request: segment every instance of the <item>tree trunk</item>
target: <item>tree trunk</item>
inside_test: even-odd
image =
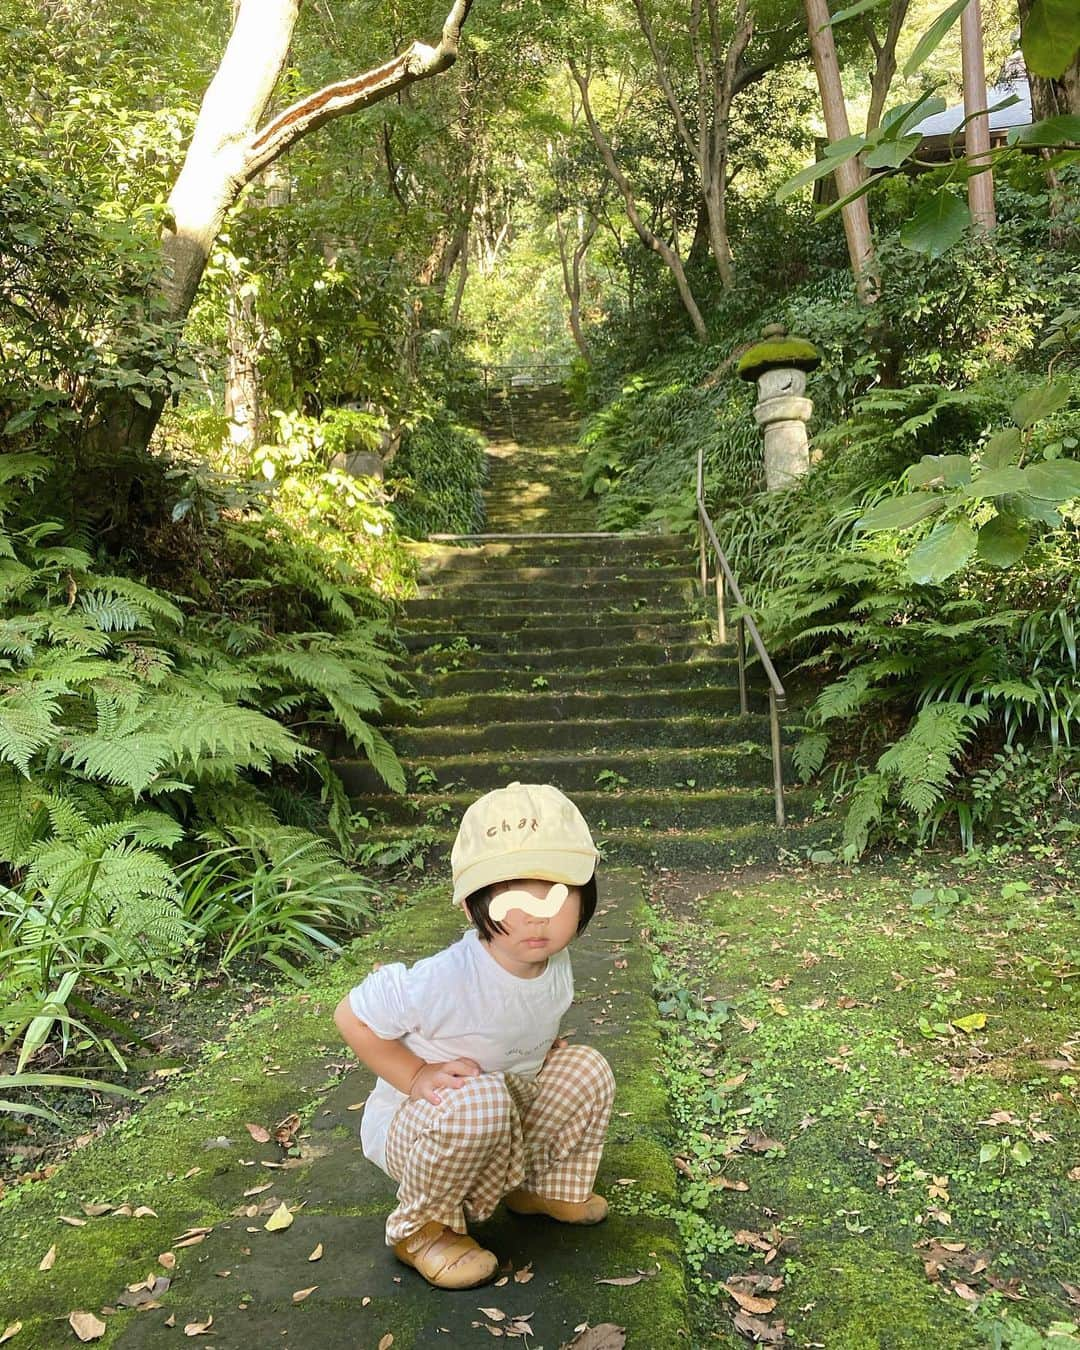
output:
[[[986,165],[982,172],[974,173],[968,180],[968,199],[973,228],[978,232],[985,233],[993,229],[996,225],[992,172],[989,166],[990,137],[989,116],[986,110],[986,85],[980,0],[970,0],[960,17],[965,119],[965,156],[971,169]]]
[[[234,277],[229,289],[227,313],[227,356],[225,386],[225,412],[229,422],[228,435],[230,443],[248,463],[257,446],[265,440],[265,431],[258,360],[263,334],[252,293],[238,284],[239,279]]]
[[[448,68],[456,59],[461,29],[467,18],[473,0],[454,0],[436,48],[415,41],[406,51],[381,66],[310,94],[273,117],[262,129],[258,129],[288,53],[301,0],[240,0],[226,51],[203,100],[187,155],[168,201],[168,224],[160,240],[164,275],[160,291],[166,303],[165,316],[179,338],[225,215],[243,187],[301,138],[336,117],[364,109]],[[146,408],[124,393],[103,400],[90,435],[91,446],[138,452],[146,449],[163,407],[164,394],[152,395]]]
[[[632,187],[618,165],[608,140],[594,118],[588,95],[588,84],[571,59],[568,66],[581,93],[583,109],[592,135],[609,175],[622,194],[627,217],[644,245],[661,257],[672,273],[680,299],[690,319],[699,342],[706,342],[708,335],[705,323],[687,280],[682,260],[677,249],[677,242],[668,243],[647,226],[640,214]]]
[[[865,18],[866,30],[875,54],[875,66],[871,76],[871,93],[866,122],[866,133],[870,132],[879,126],[896,70],[896,48],[911,0],[890,0],[886,36],[879,44],[871,19]]]
[[[1061,75],[1052,79],[1029,75],[1033,115],[1037,121],[1053,116],[1067,114],[1080,116],[1080,51],[1077,51],[1071,63]],[[1035,0],[1018,0],[1018,10],[1022,28],[1026,26]]]
[[[825,0],[805,0],[810,43],[819,86],[828,137],[832,143],[848,138],[850,132],[828,8]],[[865,303],[873,302],[877,289],[866,196],[849,203],[841,210],[851,266],[860,299]],[[835,172],[838,191],[842,200],[862,185],[863,173],[858,158],[840,162]]]

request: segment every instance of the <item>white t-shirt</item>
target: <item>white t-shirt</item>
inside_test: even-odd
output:
[[[561,1018],[573,1002],[573,972],[567,948],[550,957],[542,974],[529,979],[514,975],[500,965],[480,939],[478,931],[471,927],[456,943],[406,968],[403,963],[386,964],[370,974],[348,994],[352,1012],[382,1039],[401,1039],[408,1049],[427,1062],[441,1062],[464,1056],[474,1059],[484,1072],[509,1072],[532,1081],[559,1032]],[[380,1077],[365,1104],[361,1122],[361,1144],[365,1156],[385,1171],[385,1138],[391,1119],[406,1096]]]

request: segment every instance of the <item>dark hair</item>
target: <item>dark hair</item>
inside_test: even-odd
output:
[[[465,898],[464,905],[469,917],[478,929],[482,940],[489,942],[496,931],[505,935],[506,931],[500,922],[490,919],[489,914],[489,906],[492,899],[490,886],[473,892]],[[597,903],[597,890],[595,872],[592,877],[580,887],[581,897],[581,910],[576,933],[580,935],[594,916]]]

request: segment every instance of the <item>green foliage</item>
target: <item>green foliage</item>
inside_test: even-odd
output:
[[[487,461],[482,438],[458,424],[443,408],[435,408],[406,434],[401,448],[389,467],[387,488],[393,495],[391,509],[401,532],[414,539],[423,539],[433,533],[469,533],[481,531],[485,520],[481,485],[486,481]]]

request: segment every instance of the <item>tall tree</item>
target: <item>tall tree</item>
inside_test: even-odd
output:
[[[439,42],[434,47],[415,40],[403,52],[369,71],[328,85],[296,101],[260,126],[288,55],[299,12],[300,0],[237,0],[233,28],[224,54],[204,97],[186,156],[167,203],[167,223],[161,238],[163,273],[161,289],[164,317],[179,332],[187,318],[225,215],[245,185],[305,136],[334,119],[367,108],[449,68],[457,57],[460,34],[473,0],[455,0],[445,20]],[[92,437],[99,446],[137,450],[146,447],[161,414],[165,396],[155,392],[141,401],[119,390],[102,403]]]

